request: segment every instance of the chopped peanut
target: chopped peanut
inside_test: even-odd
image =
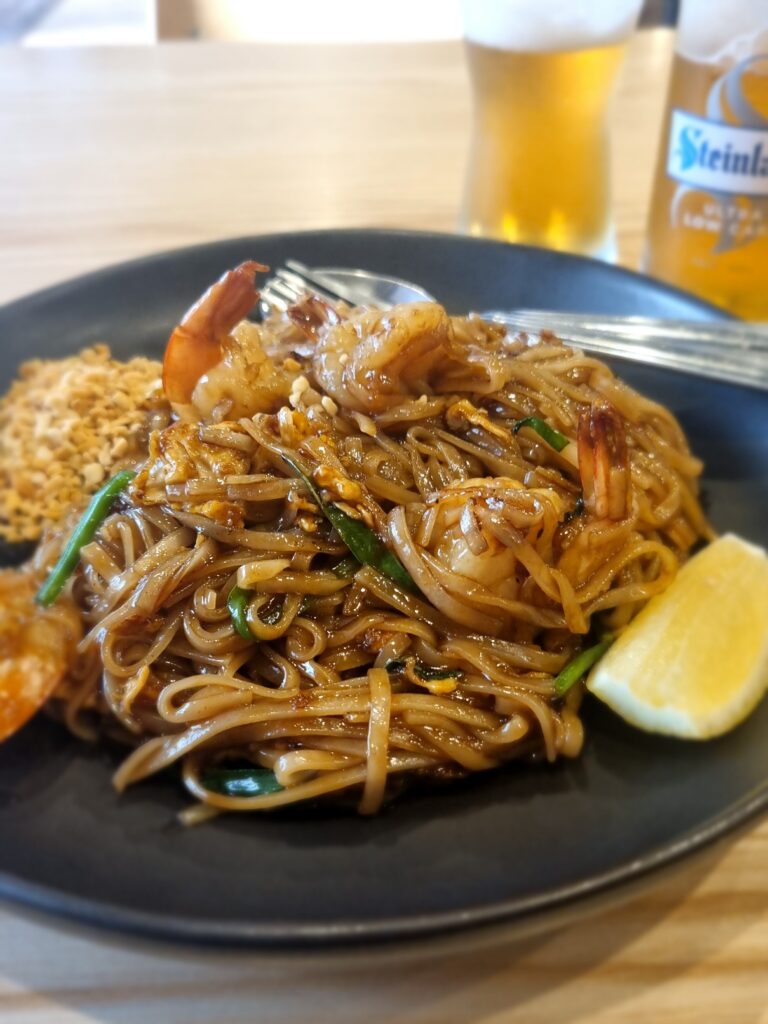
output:
[[[169,411],[161,390],[159,362],[139,357],[122,364],[112,359],[106,345],[97,345],[75,356],[54,360],[33,360],[21,366],[18,378],[0,404],[0,537],[12,542],[37,539],[45,527],[58,523],[75,506],[82,505],[107,477],[141,459],[145,452],[151,416],[167,417]]]

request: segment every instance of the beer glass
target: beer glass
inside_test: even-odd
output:
[[[614,259],[615,245],[610,206],[609,142],[608,117],[613,88],[626,42],[636,23],[642,0],[462,0],[467,57],[474,90],[474,123],[460,227],[469,233]]]
[[[768,0],[683,0],[649,220],[644,270],[691,291],[748,319],[768,319]]]

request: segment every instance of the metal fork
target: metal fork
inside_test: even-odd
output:
[[[768,324],[732,320],[728,321],[698,321],[679,319],[662,319],[649,317],[555,312],[533,309],[516,309],[508,312],[516,321],[531,331],[550,330],[557,333],[562,329],[600,337],[610,336],[647,344],[659,343],[698,351],[704,346],[714,346],[718,349],[729,348],[744,351],[768,352]]]
[[[570,327],[561,321],[550,328],[557,337],[569,344],[587,352],[641,364],[656,366],[694,374],[706,378],[734,383],[768,391],[768,353],[757,349],[742,349],[703,343],[699,346],[689,341],[679,344],[669,340],[663,347],[659,342],[646,344],[627,335],[593,334],[578,327]],[[504,324],[510,331],[530,333],[536,335],[545,328],[531,325],[527,318],[500,311],[484,311],[483,318]]]
[[[536,336],[544,329],[552,330],[563,341],[589,352],[631,362],[661,367],[768,391],[768,330],[755,325],[738,322],[705,323],[656,320],[650,318],[562,313],[533,310],[485,310],[480,316],[504,324],[514,333],[525,332]],[[417,284],[360,270],[312,269],[290,259],[262,288],[262,313],[274,308],[283,311],[309,289],[331,301],[343,301],[352,305],[371,305],[386,309],[397,302],[433,300],[432,296]]]
[[[381,275],[358,269],[325,268],[312,270],[299,261],[287,260],[261,288],[260,308],[263,316],[273,309],[282,312],[309,290],[332,302],[343,302],[350,305],[388,308],[402,302],[421,301],[434,301],[434,297],[421,287],[395,277]]]

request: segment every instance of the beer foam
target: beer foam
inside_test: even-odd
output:
[[[686,0],[682,7],[678,29],[676,49],[679,54],[689,60],[716,65],[740,61],[754,54],[765,53],[768,40],[768,2],[764,0],[717,0],[717,4],[709,0]]]
[[[540,52],[575,50],[621,42],[630,35],[636,23],[642,0],[462,0],[465,37],[473,42],[498,49],[521,52],[533,51]]]

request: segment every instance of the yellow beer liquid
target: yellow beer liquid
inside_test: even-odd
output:
[[[691,61],[677,55],[674,62],[665,124],[662,131],[648,231],[648,239],[644,267],[648,273],[690,291],[747,319],[768,319],[768,197],[735,196],[732,204],[726,206],[714,196],[702,190],[690,190],[679,196],[673,222],[673,204],[679,184],[666,174],[671,110],[676,108],[706,117],[706,100],[713,82],[724,73],[721,67]],[[745,72],[741,90],[754,108],[768,118],[768,62],[761,62],[758,73]],[[736,246],[720,252],[715,251],[721,232],[724,215],[736,223]],[[721,119],[727,123],[737,123],[726,108]]]
[[[475,116],[464,208],[464,228],[471,233],[564,250],[603,255],[610,243],[609,155],[606,116],[612,86],[623,55],[623,44],[585,50],[533,53],[502,50],[467,42],[468,60],[475,87]]]

